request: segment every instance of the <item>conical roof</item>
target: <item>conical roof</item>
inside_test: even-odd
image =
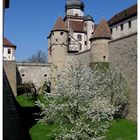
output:
[[[90,40],[95,39],[101,39],[102,38],[111,39],[111,34],[110,29],[105,19],[103,18],[102,18],[101,22],[100,22],[95,31],[90,39]]]
[[[66,26],[65,28],[65,24],[61,16],[59,16],[54,26],[52,31],[67,31]]]
[[[5,36],[3,39],[3,46],[11,47],[16,48],[16,45],[12,44]]]

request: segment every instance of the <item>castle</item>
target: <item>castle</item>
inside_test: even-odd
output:
[[[67,63],[73,59],[77,60],[77,59],[81,60],[84,64],[88,65],[94,63],[108,63],[111,69],[119,69],[120,71],[125,77],[128,83],[130,89],[129,102],[129,109],[128,118],[136,120],[137,116],[137,4],[134,5],[118,13],[109,20],[107,22],[105,18],[101,18],[100,24],[95,24],[93,18],[89,15],[84,16],[84,3],[80,0],[67,0],[65,7],[65,18],[59,17],[58,18],[53,28],[50,32],[48,38],[48,64],[44,64],[16,63],[16,65],[11,64],[5,61],[4,63],[5,69],[7,76],[13,79],[10,75],[12,70],[16,73],[16,82],[11,82],[11,87],[16,95],[16,90],[15,83],[22,83],[30,81],[30,80],[38,86],[40,85],[51,77],[51,65],[53,64],[59,67],[59,68],[63,68]]]

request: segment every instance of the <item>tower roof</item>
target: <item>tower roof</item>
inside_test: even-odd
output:
[[[65,5],[65,10],[72,9],[80,9],[84,11],[84,3],[80,0],[67,0],[67,1]]]
[[[59,16],[56,22],[52,31],[67,31],[67,28],[66,30],[65,24],[61,16]]]
[[[16,45],[12,44],[5,36],[3,39],[3,46],[7,47],[11,47],[16,48]]]
[[[101,22],[100,22],[95,31],[90,39],[90,40],[95,39],[101,39],[102,38],[111,39],[111,34],[110,29],[105,19],[103,18],[102,18]]]
[[[84,17],[84,21],[94,21],[92,17],[89,15],[88,15]]]

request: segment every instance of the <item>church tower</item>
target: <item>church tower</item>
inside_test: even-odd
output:
[[[54,65],[59,67],[63,67],[63,65],[65,65],[66,56],[68,51],[68,32],[65,26],[65,24],[62,18],[63,17],[58,17],[58,18],[48,38],[48,47],[49,45],[48,53],[49,51],[48,56],[48,61],[49,63],[53,63]]]

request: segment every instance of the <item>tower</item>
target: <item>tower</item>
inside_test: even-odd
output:
[[[90,39],[91,43],[91,62],[108,62],[108,43],[111,39],[111,34],[110,29],[105,19],[103,18],[99,24],[95,31]]]
[[[72,16],[83,17],[84,15],[84,3],[80,0],[67,0],[65,7],[66,16]]]
[[[63,67],[63,66],[65,63],[66,57],[68,50],[68,32],[65,26],[65,24],[63,20],[62,21],[62,17],[58,17],[58,18],[48,38],[48,47],[49,45],[48,53],[49,51],[48,57],[48,61],[49,63],[53,63],[55,65],[59,67]]]
[[[91,44],[90,43],[89,39],[91,38],[92,34],[92,33],[94,30],[94,22],[93,18],[89,15],[88,15],[84,17],[84,29],[86,33],[85,43],[86,47],[86,49],[90,49]]]

